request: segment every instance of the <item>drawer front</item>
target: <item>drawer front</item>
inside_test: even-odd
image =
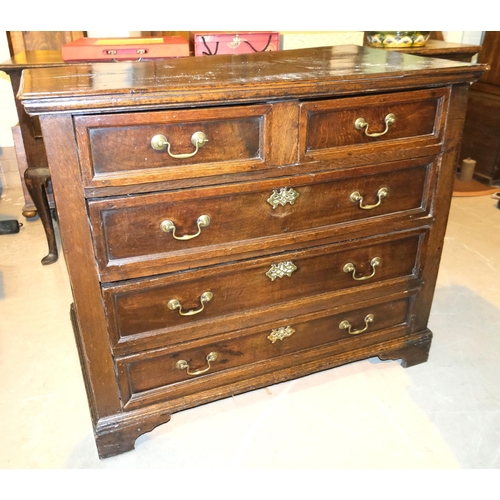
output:
[[[313,299],[325,294],[324,300],[340,291],[344,292],[352,288],[361,289],[392,280],[418,276],[418,264],[419,248],[426,232],[420,231],[391,237],[352,242],[341,245],[331,245],[298,252],[292,252],[275,257],[259,259],[198,270],[174,273],[160,277],[103,286],[103,295],[109,322],[109,328],[114,345],[160,335],[165,342],[193,338],[202,332],[206,336],[234,329],[239,320],[262,322],[262,313],[289,315],[301,300],[309,307],[314,308]]]
[[[136,277],[176,270],[194,261],[203,266],[226,259],[228,254],[232,255],[265,248],[270,254],[273,248],[292,243],[297,237],[296,232],[301,231],[301,241],[317,239],[320,227],[325,237],[334,232],[329,226],[373,219],[373,225],[386,224],[381,217],[423,215],[427,209],[427,195],[432,164],[413,161],[407,161],[373,167],[350,169],[348,179],[345,172],[335,172],[306,176],[227,186],[90,201],[89,210],[100,273],[104,281],[119,280],[122,276]]]
[[[193,178],[252,170],[265,167],[267,152],[266,138],[269,134],[269,116],[272,107],[267,105],[201,109],[112,115],[83,116],[75,118],[75,122],[83,179],[86,187],[120,186],[141,183]]]
[[[326,316],[324,311],[313,319],[306,317],[293,318],[243,331],[234,332],[220,336],[212,342],[200,342],[177,346],[120,358],[116,362],[120,389],[125,406],[133,409],[135,399],[145,402],[143,398],[158,397],[168,385],[169,396],[195,393],[200,384],[207,384],[211,387],[221,385],[220,377],[221,373],[231,376],[231,372],[239,372],[246,367],[254,373],[269,370],[269,360],[291,355],[280,364],[281,368],[301,361],[301,352],[314,347],[340,342],[349,343],[362,337],[369,337],[385,329],[407,324],[409,306],[411,299],[407,297],[387,303],[375,304]]]
[[[303,159],[320,159],[333,158],[344,152],[348,157],[355,152],[360,154],[367,153],[374,154],[378,151],[385,152],[414,146],[439,145],[442,140],[449,89],[436,89],[381,95],[302,103],[300,114],[300,151]]]

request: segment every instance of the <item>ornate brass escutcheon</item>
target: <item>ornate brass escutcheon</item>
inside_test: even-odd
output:
[[[175,368],[181,370],[186,369],[186,373],[191,376],[197,376],[207,372],[211,367],[211,363],[217,360],[218,356],[218,352],[210,352],[206,357],[208,365],[206,368],[198,370],[191,372],[189,368],[189,365],[186,360],[180,360],[176,362]]]
[[[284,338],[289,337],[295,333],[295,329],[294,329],[289,326],[285,327],[281,327],[277,329],[273,329],[270,335],[267,337],[273,344],[278,340],[282,341]]]
[[[344,265],[343,270],[346,274],[352,272],[352,276],[354,280],[361,281],[369,279],[374,276],[376,271],[376,267],[381,264],[381,259],[378,257],[374,257],[370,262],[372,269],[372,273],[367,276],[356,277],[356,269],[353,263],[350,262]]]
[[[178,159],[183,159],[190,158],[196,155],[201,147],[203,147],[208,141],[206,136],[203,132],[199,131],[193,134],[191,138],[191,143],[196,147],[195,151],[191,153],[177,154],[173,154],[171,151],[171,145],[165,136],[160,134],[154,136],[151,140],[151,145],[155,150],[160,151],[167,149],[167,153],[172,157]]]
[[[195,310],[190,310],[186,312],[182,312],[182,306],[179,300],[175,299],[171,299],[167,304],[168,309],[175,311],[174,310],[178,309],[181,316],[192,316],[201,313],[204,309],[206,303],[213,299],[213,295],[211,292],[204,292],[200,297],[201,307]]]
[[[266,200],[275,210],[278,205],[284,206],[288,203],[292,205],[295,203],[296,199],[300,196],[299,193],[292,188],[289,189],[285,187],[278,190],[273,188],[273,194]]]
[[[354,203],[358,203],[360,208],[366,210],[370,210],[375,208],[379,206],[384,198],[386,198],[388,194],[388,189],[385,187],[378,189],[377,194],[378,201],[376,204],[368,205],[363,205],[363,197],[358,191],[354,191],[350,196],[350,201]]]
[[[272,264],[271,268],[265,273],[273,282],[277,277],[281,278],[285,276],[285,275],[290,277],[297,268],[292,261],[286,261],[276,264]]]
[[[175,224],[170,220],[164,220],[160,225],[161,230],[166,233],[171,232],[174,239],[181,241],[189,240],[195,238],[201,234],[201,229],[210,225],[211,220],[208,215],[201,215],[197,220],[198,233],[192,235],[176,236],[175,232],[176,228]]]
[[[385,129],[383,132],[375,133],[369,133],[368,128],[369,126],[365,119],[361,117],[356,119],[354,126],[357,130],[361,130],[365,129],[365,135],[369,137],[379,137],[385,135],[388,131],[390,126],[394,124],[396,120],[394,113],[389,113],[384,119],[385,125]]]
[[[361,329],[356,330],[352,330],[352,328],[350,322],[346,320],[344,320],[339,324],[339,328],[342,329],[347,329],[349,334],[354,335],[356,335],[364,332],[368,329],[369,323],[373,322],[374,318],[374,314],[368,314],[364,319],[365,327]]]

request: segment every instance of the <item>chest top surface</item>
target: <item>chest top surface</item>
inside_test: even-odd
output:
[[[352,45],[259,53],[234,56],[191,57],[165,60],[136,62],[99,63],[26,70],[18,97],[30,114],[136,108],[149,109],[161,106],[175,107],[184,104],[217,104],[225,101],[247,102],[309,96],[342,95],[363,92],[401,89],[473,81],[485,70],[483,65],[428,58]]]

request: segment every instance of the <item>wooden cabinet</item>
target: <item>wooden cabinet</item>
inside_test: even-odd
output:
[[[471,158],[477,161],[474,173],[478,180],[491,184],[500,183],[500,31],[487,31],[484,36],[483,45],[477,61],[489,65],[490,69],[471,87],[468,104],[460,159]]]
[[[61,46],[72,41],[86,36],[86,31],[7,31],[7,36],[11,57],[28,51],[35,51],[60,50]]]
[[[421,58],[354,46],[169,61],[30,70],[26,72],[20,98],[28,113],[40,116],[60,219],[62,241],[74,296],[72,316],[100,458],[132,450],[136,437],[169,420],[172,412],[364,358],[402,359],[404,367],[427,361],[432,334],[427,327],[442,247],[469,85],[485,70],[482,66]]]

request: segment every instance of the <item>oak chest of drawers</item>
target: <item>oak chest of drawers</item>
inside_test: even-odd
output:
[[[482,66],[423,58],[352,46],[244,55],[107,65],[96,64],[25,72],[20,98],[29,114],[40,115],[60,222],[62,243],[74,297],[72,316],[100,458],[132,450],[136,437],[169,420],[173,412],[363,358],[402,359],[404,367],[426,361],[432,337],[427,325],[443,242],[469,84],[485,70]]]

